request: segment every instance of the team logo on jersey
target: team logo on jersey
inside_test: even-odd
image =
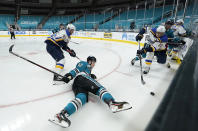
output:
[[[78,66],[81,67],[84,65],[81,63],[79,63]]]

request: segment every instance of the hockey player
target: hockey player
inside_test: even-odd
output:
[[[53,35],[54,34],[59,31],[62,30],[66,29],[65,28],[65,27],[62,23],[61,25],[60,23],[59,28],[56,28],[52,30]]]
[[[183,58],[185,54],[184,52],[187,52],[187,50],[190,46],[191,45],[186,45],[186,42],[184,41],[184,37],[186,37],[186,31],[183,24],[184,24],[184,21],[181,19],[180,19],[176,21],[176,23],[172,28],[174,31],[174,35],[180,39],[181,41],[182,39],[183,44],[178,46],[178,47],[173,48],[172,53],[171,51],[172,59],[175,60],[176,60],[176,62],[180,64],[183,59]]]
[[[166,54],[166,43],[168,42],[168,38],[166,34],[165,33],[166,30],[164,26],[159,26],[159,27],[151,29],[148,33],[150,34],[147,36],[147,40],[146,40],[148,45],[147,47],[143,47],[141,50],[137,50],[137,54],[138,56],[143,54],[146,53],[146,61],[145,59],[146,69],[142,72],[145,74],[147,74],[149,72],[152,61],[154,57],[154,54],[157,58],[157,62],[161,64],[165,64],[166,62],[167,55]],[[137,37],[137,40],[139,41],[143,38],[141,37]],[[140,32],[139,35],[143,36],[142,32]]]
[[[16,39],[15,36],[14,30],[12,26],[11,24],[9,29],[11,36],[11,40],[12,38]]]
[[[174,35],[176,36],[185,37],[186,35],[186,31],[184,27],[184,23],[183,19],[180,19],[176,21],[176,23],[172,28],[174,31]]]
[[[77,62],[76,68],[72,70],[68,73],[65,76],[62,80],[67,83],[74,78],[74,83],[73,81],[72,89],[75,95],[75,98],[68,103],[62,111],[54,116],[54,120],[49,119],[49,121],[50,121],[63,127],[69,127],[71,123],[69,119],[67,118],[70,116],[75,112],[81,107],[88,102],[88,93],[91,93],[97,95],[103,101],[107,104],[113,113],[119,112],[120,111],[127,110],[132,108],[128,102],[116,102],[112,95],[99,83],[96,81],[96,77],[93,73],[92,75],[91,72],[96,62],[96,58],[93,56],[89,56],[86,62],[81,60],[78,64]]]
[[[71,24],[68,24],[67,27],[67,29],[63,30],[61,30],[58,32],[52,35],[45,40],[46,46],[47,44],[46,48],[47,52],[51,55],[56,62],[55,69],[55,71],[59,74],[61,73],[64,67],[65,62],[65,58],[62,50],[67,51],[72,57],[76,57],[76,53],[71,49],[68,46],[68,44],[71,38],[71,36],[75,30],[75,26]],[[60,78],[56,75],[54,75],[53,81],[54,79],[54,84],[60,84]]]
[[[172,20],[168,20],[164,23],[166,24],[164,25],[166,30],[165,34],[167,35],[168,39],[173,40],[174,38],[173,30],[171,28],[174,23],[174,21]],[[140,38],[140,40],[144,37],[142,36],[144,35],[139,35],[143,33],[144,34],[146,31],[144,27],[136,37],[136,40],[137,42]],[[137,55],[133,60],[132,58],[131,64],[134,65],[136,61],[140,60],[139,59],[139,58]],[[146,58],[146,53],[142,53],[144,54],[140,55],[144,58]],[[146,43],[144,43],[144,48],[147,48],[145,47],[150,46]],[[155,27],[156,28],[159,26]]]

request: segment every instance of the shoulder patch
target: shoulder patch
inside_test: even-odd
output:
[[[78,67],[82,67],[83,65],[83,63],[78,63]]]

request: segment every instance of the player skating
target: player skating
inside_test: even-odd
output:
[[[15,36],[14,29],[12,25],[10,25],[9,30],[11,35],[11,39],[14,39],[12,38],[16,39]]]
[[[87,57],[87,62],[83,61],[79,62],[76,66],[76,68],[72,70],[68,73],[63,78],[62,80],[67,83],[74,78],[74,83],[73,81],[72,89],[75,95],[75,98],[69,102],[63,110],[59,113],[54,116],[54,119],[50,119],[48,120],[52,122],[63,127],[69,127],[71,123],[70,119],[69,121],[69,116],[70,116],[74,113],[81,107],[88,102],[88,93],[91,93],[95,95],[99,96],[100,99],[105,102],[113,113],[119,112],[120,111],[127,110],[132,108],[128,102],[116,102],[113,96],[99,83],[95,80],[96,78],[95,74],[91,74],[91,71],[93,67],[94,67],[96,62],[96,58],[92,56]]]
[[[159,26],[159,27],[151,29],[148,33],[148,35],[146,39],[146,42],[148,46],[144,47],[140,50],[137,50],[137,56],[141,55],[145,53],[146,53],[146,57],[145,62],[146,66],[144,71],[142,72],[145,74],[147,74],[149,72],[152,61],[155,55],[157,58],[157,62],[161,64],[165,64],[166,62],[167,55],[166,54],[166,43],[168,42],[168,38],[166,34],[165,33],[166,30],[164,26]],[[139,42],[143,37],[144,32],[145,34],[145,30],[143,30],[138,34],[137,39]]]
[[[64,67],[65,62],[65,58],[62,50],[67,51],[72,57],[76,57],[76,53],[71,49],[68,46],[68,44],[71,38],[71,36],[75,30],[75,26],[71,24],[68,24],[66,29],[61,30],[47,38],[47,40],[45,40],[46,46],[47,44],[46,48],[47,52],[51,55],[56,62],[55,69],[55,71],[59,74],[61,73]],[[53,81],[54,79],[54,84],[59,84],[61,78],[59,76],[55,75],[54,76]]]
[[[182,19],[178,19],[180,20],[177,20],[175,25],[171,28],[174,30],[174,35],[179,38],[182,42],[184,44],[181,44],[176,47],[174,47],[171,53],[172,57],[173,60],[177,60],[175,61],[180,64],[189,48],[192,44],[192,41],[190,39],[186,38],[187,36],[187,34],[185,33],[187,33],[184,27],[184,21]]]
[[[165,33],[167,35],[168,39],[175,40],[173,41],[177,40],[174,38],[173,30],[171,28],[174,23],[172,20],[168,20],[164,23],[166,24],[164,25],[166,30]],[[146,30],[144,27],[136,37],[136,41],[141,40],[143,37],[144,36],[140,34],[144,34],[146,31]],[[139,59],[139,58],[137,55],[136,57],[132,59],[131,64],[134,65],[136,61],[140,60]],[[149,42],[147,44],[145,41],[143,49],[144,48],[146,48],[148,46]],[[144,53],[140,56],[142,56],[142,58],[146,58],[146,53]],[[159,26],[155,27],[156,28]]]

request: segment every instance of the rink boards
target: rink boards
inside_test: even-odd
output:
[[[132,44],[137,44],[135,38],[138,33],[128,32],[97,32],[79,31],[75,31],[75,32],[72,36],[72,38],[89,39],[98,40],[102,40],[111,41],[127,43]],[[16,37],[25,36],[48,36],[52,35],[52,31],[15,31],[15,33]],[[9,31],[0,31],[0,37],[10,37],[10,35]],[[145,41],[145,37],[144,37],[141,42],[142,43],[146,42]]]

